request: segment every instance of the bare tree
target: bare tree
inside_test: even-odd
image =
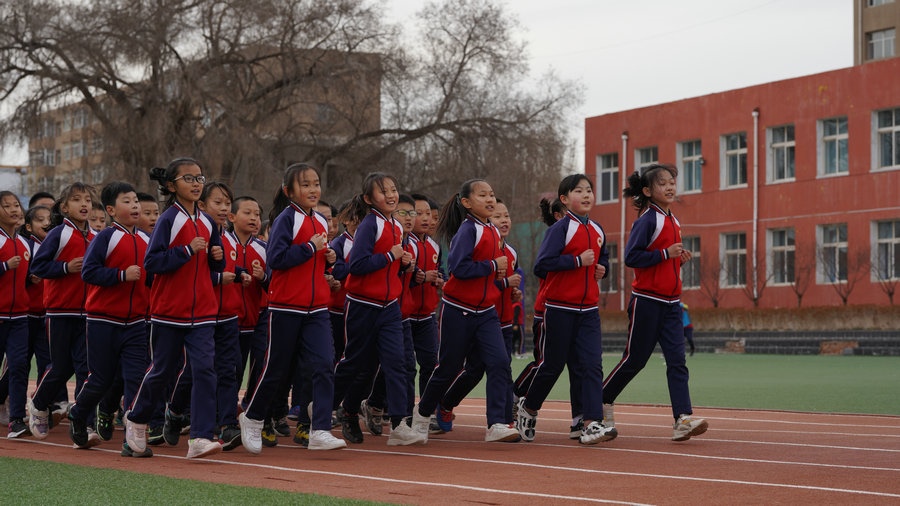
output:
[[[883,254],[880,250],[875,253],[871,270],[873,276],[877,281],[880,288],[889,299],[890,305],[894,306],[894,296],[900,279],[894,274],[899,267],[894,265],[894,261],[889,255]]]
[[[850,296],[859,281],[865,278],[869,272],[869,263],[867,252],[861,249],[854,252],[842,250],[835,253],[835,250],[818,247],[817,252],[817,257],[822,267],[822,274],[825,282],[831,285],[841,300],[842,305],[847,305]]]
[[[808,249],[799,249],[795,252],[794,277],[790,282],[790,286],[797,299],[797,308],[801,307],[803,297],[808,288],[815,273],[815,260],[814,255],[810,253]]]
[[[723,277],[726,273],[724,260],[717,257],[712,257],[704,256],[704,260],[701,264],[700,277],[700,293],[704,295],[712,304],[714,308],[718,308],[723,298],[722,285],[722,281]]]

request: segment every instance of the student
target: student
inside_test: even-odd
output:
[[[53,208],[56,202],[55,197],[51,193],[42,191],[41,192],[37,192],[30,197],[29,202],[28,208],[30,209],[39,206],[43,206],[49,209]]]
[[[688,312],[689,306],[681,301],[682,312],[683,316],[682,321],[685,339],[690,348],[689,356],[693,356],[695,349],[695,344],[693,338],[693,325]]]
[[[431,415],[456,375],[463,369],[465,358],[473,347],[478,350],[487,376],[487,426],[485,441],[515,442],[519,440],[519,433],[507,423],[511,412],[506,406],[511,386],[510,363],[504,343],[495,304],[500,295],[496,280],[505,280],[509,263],[501,248],[501,238],[496,228],[488,221],[494,212],[496,201],[492,187],[484,180],[474,179],[464,182],[459,192],[445,204],[437,230],[437,235],[450,244],[448,263],[451,278],[444,284],[440,321],[440,343],[438,363],[413,414],[413,429],[427,440]]]
[[[28,320],[29,300],[27,290],[29,263],[30,257],[28,241],[15,233],[16,226],[23,218],[24,214],[18,197],[10,191],[0,191],[0,346],[0,352],[6,353],[9,397],[9,410],[8,439],[14,439],[28,434],[29,428],[25,421],[28,374]]]
[[[219,235],[211,217],[201,212],[197,203],[200,199],[205,178],[198,162],[190,158],[178,158],[169,163],[167,167],[150,169],[150,177],[159,184],[159,190],[167,197],[167,209],[161,215],[151,236],[144,264],[147,273],[153,275],[150,297],[150,307],[152,360],[135,397],[124,417],[127,447],[122,455],[147,456],[147,427],[167,383],[182,364],[182,354],[186,355],[192,371],[190,440],[188,446],[187,458],[205,457],[222,451],[222,445],[215,441],[216,383],[213,354],[215,345],[213,337],[217,306],[211,279],[211,271],[221,272],[224,267],[224,256]]]
[[[81,277],[83,258],[89,243],[96,234],[88,225],[92,206],[93,188],[80,182],[66,187],[61,193],[56,209],[59,213],[60,221],[47,235],[31,264],[31,273],[44,280],[44,300],[46,308],[46,328],[51,354],[51,365],[39,382],[33,397],[29,401],[29,428],[36,439],[45,439],[50,427],[49,410],[52,399],[73,373],[76,377],[75,396],[79,394],[88,374],[85,345],[85,315],[84,310],[87,288]]]
[[[114,182],[105,186],[101,193],[101,201],[112,220],[111,226],[100,232],[86,250],[81,276],[89,288],[85,306],[87,317],[87,354],[89,374],[69,413],[69,434],[76,448],[88,448],[100,444],[102,437],[87,425],[88,419],[114,382],[118,372],[122,378],[125,403],[130,404],[140,383],[147,364],[146,317],[149,304],[149,295],[143,263],[150,237],[136,227],[140,218],[140,205],[134,188],[128,183]]]
[[[272,273],[269,294],[269,329],[266,359],[256,384],[251,386],[253,393],[245,411],[239,415],[242,445],[251,453],[259,454],[262,446],[261,432],[272,401],[281,402],[275,397],[280,385],[289,378],[296,355],[300,354],[302,366],[310,371],[313,401],[308,450],[330,450],[346,447],[346,442],[331,435],[331,401],[333,394],[333,347],[327,306],[330,298],[330,289],[325,276],[326,265],[335,261],[335,254],[327,245],[327,221],[315,209],[321,194],[319,170],[310,165],[300,163],[289,166],[273,203],[273,213],[279,213],[273,222],[267,249],[267,257]]]
[[[634,269],[631,298],[628,306],[629,324],[628,341],[622,358],[605,380],[603,386],[605,418],[615,425],[613,404],[620,393],[645,365],[658,342],[664,355],[667,372],[668,388],[675,420],[672,441],[683,441],[704,433],[709,428],[706,420],[692,418],[692,408],[688,385],[689,374],[685,359],[684,338],[680,300],[681,291],[680,266],[691,258],[691,252],[685,249],[681,240],[680,224],[671,211],[671,205],[675,202],[677,169],[671,165],[653,164],[629,176],[623,196],[630,199],[640,215],[633,225],[624,254],[625,265]]]
[[[137,193],[141,208],[141,213],[138,228],[148,234],[148,235],[152,233],[157,221],[159,217],[159,204],[154,196],[141,192]]]
[[[359,406],[370,391],[363,385],[371,385],[379,363],[384,375],[386,385],[387,407],[392,429],[387,444],[391,446],[400,445],[424,444],[428,437],[414,433],[407,420],[409,406],[407,388],[408,374],[404,351],[404,341],[399,300],[402,290],[400,271],[414,268],[411,256],[402,247],[402,227],[392,215],[397,208],[399,197],[396,181],[392,176],[377,172],[368,174],[364,181],[362,194],[356,196],[357,204],[371,209],[357,228],[350,257],[350,273],[346,281],[347,299],[345,310],[346,345],[344,355],[336,367],[334,405],[337,410],[344,437],[351,443],[359,444],[364,440],[359,424]]]
[[[89,225],[94,231],[98,233],[107,227],[107,214],[100,202],[92,202],[92,210],[90,214]]]
[[[594,444],[614,439],[617,435],[615,428],[603,426],[602,367],[602,354],[599,312],[599,286],[597,282],[605,276],[609,265],[604,232],[598,224],[590,220],[588,215],[594,204],[593,184],[583,173],[564,177],[558,188],[558,197],[567,210],[566,215],[548,229],[535,260],[534,273],[545,279],[544,298],[545,298],[543,359],[525,396],[518,401],[517,424],[519,432],[526,441],[534,440],[537,414],[570,357],[577,356],[582,382],[583,429],[579,440],[580,444]]]
[[[503,338],[510,361],[512,357],[513,347],[513,303],[521,300],[522,294],[519,288],[522,276],[514,271],[518,265],[518,255],[514,248],[505,241],[511,230],[511,221],[507,206],[497,199],[490,222],[497,228],[501,238],[501,250],[507,259],[508,267],[507,271],[510,275],[498,281],[500,295],[496,302]],[[477,385],[484,375],[484,367],[477,352],[472,351],[466,359],[464,368],[456,378],[442,398],[438,408],[437,424],[441,432],[452,430],[453,410]],[[508,394],[505,410],[510,416],[505,420],[508,425],[514,424],[512,382],[510,382],[510,390]]]

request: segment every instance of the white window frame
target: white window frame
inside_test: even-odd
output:
[[[848,120],[846,116],[827,118],[817,121],[817,177],[827,177],[844,176],[849,174],[849,137]],[[829,166],[829,152],[834,160],[834,167]],[[831,131],[826,133],[826,129]]]
[[[793,125],[782,125],[766,129],[767,159],[767,182],[772,183],[791,182],[795,180],[796,171],[795,148],[795,130]],[[779,134],[783,137],[776,140]]]
[[[900,107],[887,109],[872,112],[872,136],[872,171],[893,170],[900,169]],[[891,165],[881,165],[884,157],[882,150],[885,144],[891,148],[890,159],[891,157]]]
[[[684,290],[696,289],[700,288],[702,279],[701,260],[701,240],[700,236],[686,236],[682,238],[684,249],[691,252],[692,256],[690,261],[682,265],[682,286]],[[689,284],[690,277],[684,271],[690,271],[696,279],[696,284]]]
[[[873,267],[872,276],[872,281],[885,280],[889,280],[893,281],[900,280],[900,219],[893,220],[884,220],[872,222],[872,229],[871,233],[872,241],[872,263]],[[891,227],[893,235],[888,237],[881,237],[881,231],[884,226]],[[876,270],[881,271],[884,263],[886,272],[876,272]],[[885,274],[890,274],[886,278]]]
[[[725,288],[741,288],[747,285],[747,251],[746,232],[732,232],[721,234],[720,246],[722,251],[723,265],[721,281],[721,286]],[[729,241],[733,238],[743,242],[743,246],[729,247]],[[736,267],[731,266],[734,263]]]
[[[609,256],[609,268],[607,277],[599,280],[601,293],[617,293],[619,290],[619,253],[617,243],[607,243],[606,246]]]
[[[722,160],[720,174],[720,185],[721,189],[746,188],[748,179],[747,162],[747,147],[746,132],[737,132],[721,136],[720,141],[720,159]],[[738,170],[743,172],[743,181],[731,183],[729,178],[730,166],[730,162],[735,159],[741,166]],[[743,141],[743,145],[736,148],[729,148],[729,142],[732,138]]]
[[[595,204],[600,204],[618,202],[620,193],[618,152],[596,155],[596,167]]]
[[[698,139],[678,143],[677,156],[677,163],[680,168],[677,180],[678,193],[700,193],[702,190],[702,167],[705,163],[702,154],[702,142]],[[695,184],[688,186],[688,182],[692,182]]]
[[[768,268],[768,276],[772,281],[773,285],[789,285],[795,281],[796,269],[795,271],[796,247],[795,232],[793,228],[781,228],[767,230]]]
[[[895,47],[896,31],[895,27],[888,29],[873,31],[866,34],[866,51],[867,61],[891,58],[895,56],[894,45]]]
[[[817,241],[816,279],[818,284],[833,284],[847,281],[848,257],[847,223],[832,223],[819,225],[816,229]],[[826,268],[825,262],[829,260],[832,265]],[[836,235],[836,240],[829,239]],[[838,273],[832,279],[833,273]]]
[[[636,149],[634,159],[637,172],[642,173],[644,168],[650,165],[658,163],[658,146],[650,146]]]
[[[886,4],[892,3],[895,1],[893,0],[867,0],[867,7],[874,7]]]

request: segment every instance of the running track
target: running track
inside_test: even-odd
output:
[[[367,434],[363,444],[332,452],[310,452],[281,437],[277,448],[264,448],[261,455],[250,455],[241,448],[206,460],[186,461],[186,437],[175,447],[155,447],[152,459],[132,459],[119,457],[119,444],[107,443],[91,450],[72,450],[65,423],[54,429],[45,441],[0,439],[0,456],[45,460],[233,484],[406,504],[476,504],[480,505],[573,504],[900,504],[900,416],[818,414],[702,408],[695,410],[711,423],[708,433],[684,443],[670,442],[672,418],[665,406],[617,405],[618,440],[586,447],[568,439],[569,404],[549,401],[540,414],[534,443],[483,443],[484,401],[472,398],[458,408],[453,432],[431,437],[425,447],[386,447],[386,438]],[[115,441],[124,436],[119,429]]]

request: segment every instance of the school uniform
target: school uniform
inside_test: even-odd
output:
[[[192,380],[190,407],[191,417],[190,438],[215,439],[216,377],[214,366],[214,327],[217,317],[217,301],[212,284],[212,271],[222,272],[225,260],[215,261],[209,253],[212,247],[221,246],[221,237],[211,217],[195,207],[193,214],[176,201],[160,215],[148,246],[144,266],[153,279],[150,291],[150,309],[152,361],[130,408],[129,420],[138,424],[147,424],[154,415],[154,407],[159,405],[165,387],[186,360],[191,364]],[[189,243],[196,237],[204,237],[209,247],[194,253]]]
[[[81,276],[87,285],[88,293],[85,306],[87,317],[87,351],[89,375],[70,412],[71,417],[78,420],[87,420],[115,381],[117,373],[121,373],[125,405],[131,404],[147,366],[146,320],[149,304],[149,291],[146,285],[146,272],[143,265],[150,238],[142,231],[125,227],[114,221],[111,226],[98,233],[86,251]],[[140,279],[126,282],[125,270],[132,265],[141,266]]]
[[[665,358],[668,386],[673,414],[676,419],[683,414],[693,414],[688,386],[689,373],[686,364],[684,348],[685,344],[680,299],[682,286],[680,274],[681,261],[679,257],[669,258],[667,247],[681,241],[680,223],[672,214],[652,203],[634,223],[625,251],[625,264],[634,269],[634,279],[632,283],[632,296],[628,305],[629,322],[628,337],[623,357],[611,372],[604,383],[604,403],[613,403],[624,388],[646,364],[658,342]]]
[[[29,295],[26,288],[31,258],[28,242],[19,235],[8,235],[5,230],[0,229],[0,294],[0,352],[6,353],[9,396],[9,414],[10,420],[26,418],[26,394],[28,378],[28,327]],[[17,268],[12,269],[6,261],[18,255],[21,259]]]
[[[62,224],[49,231],[31,264],[32,274],[44,279],[44,302],[46,313],[46,330],[51,356],[50,366],[38,385],[32,400],[35,408],[41,412],[47,409],[60,389],[74,373],[76,378],[75,396],[79,394],[88,374],[85,339],[86,322],[84,309],[87,293],[87,287],[79,273],[69,273],[67,262],[84,256],[89,244],[96,234],[89,226],[80,229],[66,217]]]
[[[423,283],[410,286],[408,297],[404,297],[404,307],[405,321],[409,322],[415,354],[415,358],[418,364],[419,375],[418,392],[420,396],[424,393],[425,387],[437,363],[438,339],[438,332],[435,313],[439,300],[437,287],[432,283]],[[409,244],[415,252],[416,265],[418,270],[425,272],[441,269],[441,247],[432,237],[425,235],[420,238],[414,234],[409,234]]]
[[[30,375],[31,358],[33,355],[37,368],[36,378],[42,378],[51,363],[50,351],[45,326],[46,312],[44,304],[44,282],[43,278],[34,284],[29,278],[26,283],[26,290],[29,296],[28,327],[28,367]],[[29,246],[30,257],[33,259],[40,246],[42,241],[32,234],[26,240]],[[67,387],[62,384],[52,402],[66,401],[68,397]]]
[[[570,358],[576,355],[582,381],[583,418],[590,420],[602,420],[602,389],[603,381],[600,321],[598,309],[599,297],[599,286],[594,276],[598,264],[609,269],[608,252],[605,245],[605,234],[599,224],[568,211],[565,216],[549,228],[539,249],[534,268],[535,275],[545,277],[545,310],[543,322],[544,337],[541,362],[526,396],[524,406],[529,410],[538,411]],[[592,265],[583,266],[579,255],[587,249],[592,249],[596,260]]]
[[[238,386],[242,383],[244,373],[252,349],[260,350],[255,356],[260,363],[263,361],[267,335],[265,317],[267,304],[267,292],[271,276],[271,271],[268,266],[266,252],[267,243],[253,236],[246,244],[237,244],[235,265],[252,275],[254,266],[260,266],[265,273],[263,280],[252,279],[250,285],[245,287],[241,283],[239,287],[242,309],[238,315],[240,354],[240,362],[236,375]],[[261,327],[263,331],[257,333],[257,327]],[[255,384],[256,376],[252,382],[247,384]]]
[[[332,326],[333,342],[335,350],[334,363],[338,363],[343,355],[346,337],[344,331],[344,308],[347,294],[346,281],[350,271],[349,259],[353,244],[353,236],[345,231],[333,239],[330,246],[336,252],[336,262],[331,268],[332,277],[342,283],[340,289],[332,292],[329,304],[329,312]]]
[[[419,415],[428,416],[434,412],[441,398],[464,366],[466,357],[473,346],[478,350],[487,375],[486,389],[487,403],[487,427],[508,422],[507,396],[511,387],[510,361],[504,344],[497,311],[495,306],[500,294],[496,281],[497,264],[495,259],[501,256],[501,239],[496,227],[469,214],[451,241],[448,262],[450,279],[444,284],[440,320],[440,344],[438,364],[427,385],[418,408]]]

